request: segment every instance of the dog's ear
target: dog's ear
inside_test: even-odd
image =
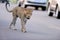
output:
[[[25,14],[32,13],[33,10],[29,9],[28,9],[24,11]]]

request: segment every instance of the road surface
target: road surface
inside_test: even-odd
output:
[[[26,25],[27,33],[25,33],[21,32],[21,23],[19,22],[21,22],[19,18],[17,19],[16,26],[15,26],[17,29],[17,31],[9,29],[9,24],[11,23],[12,19],[12,13],[7,12],[4,5],[6,5],[1,3],[0,4],[0,40],[60,40],[60,19],[56,19],[56,16],[50,17],[49,18],[47,11],[35,10],[32,12],[32,16],[30,20],[29,19]]]

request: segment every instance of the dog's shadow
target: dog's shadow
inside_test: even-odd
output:
[[[27,31],[27,33],[31,34],[42,35],[50,35],[46,32],[42,32],[38,31],[40,32],[34,31]]]
[[[25,32],[25,34],[30,34],[41,35],[51,35],[46,32],[42,32],[38,31],[28,30],[29,31]],[[10,29],[10,31],[15,31],[16,32],[23,33],[20,29],[15,29],[17,30]]]

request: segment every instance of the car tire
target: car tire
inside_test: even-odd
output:
[[[51,12],[50,5],[49,3],[48,8],[48,16],[53,16],[53,12]]]
[[[53,12],[51,12],[50,11],[49,16],[53,16]]]
[[[55,12],[57,19],[60,19],[60,13],[58,9],[58,5],[56,5],[56,10],[55,8],[56,11]]]
[[[38,10],[38,7],[35,7],[35,10]]]
[[[27,6],[26,4],[24,8],[27,8]]]
[[[42,11],[45,11],[46,9],[46,7],[42,7]]]
[[[58,19],[60,19],[60,12],[58,12],[57,20]]]

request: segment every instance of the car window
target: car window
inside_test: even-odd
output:
[[[46,0],[27,0],[30,1],[35,2],[46,3],[48,1]]]

